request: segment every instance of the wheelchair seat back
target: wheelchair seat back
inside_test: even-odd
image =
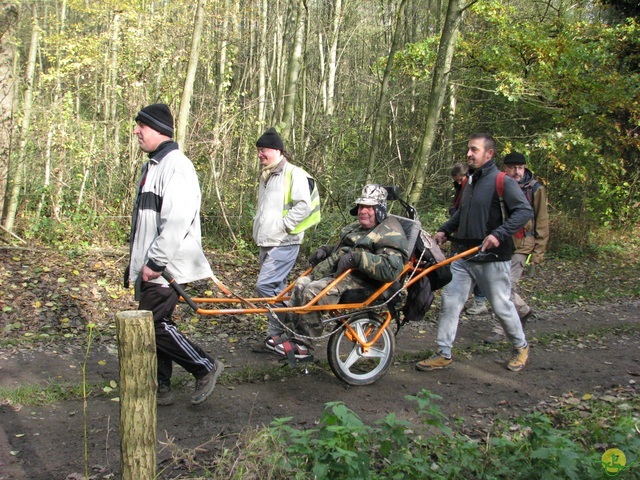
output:
[[[408,241],[408,253],[412,254],[421,231],[422,227],[419,220],[415,220],[400,216],[389,214],[388,216],[396,219],[402,226]],[[379,289],[382,283],[372,280],[366,287],[348,290],[341,297],[339,303],[359,303],[364,301],[376,291]],[[402,286],[402,280],[399,278],[391,285],[378,297],[374,303],[383,303],[390,299]]]

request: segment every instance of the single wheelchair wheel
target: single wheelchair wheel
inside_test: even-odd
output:
[[[392,362],[395,349],[395,336],[388,328],[383,331],[376,343],[365,351],[353,336],[352,332],[344,326],[331,335],[328,342],[327,351],[328,362],[334,374],[341,380],[350,385],[358,386],[372,384],[385,374]],[[383,318],[379,315],[371,312],[366,312],[353,315],[346,321],[356,333],[359,338],[366,342],[371,341],[380,330],[384,322]]]

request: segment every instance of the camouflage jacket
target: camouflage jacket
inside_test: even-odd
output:
[[[340,236],[341,240],[333,249],[333,254],[315,266],[312,275],[314,280],[333,275],[339,258],[343,255],[352,251],[355,255],[355,266],[358,271],[358,275],[365,276],[383,282],[393,281],[399,275],[410,255],[407,238],[401,225],[395,218],[389,217],[372,229],[363,229],[358,222],[343,228]]]

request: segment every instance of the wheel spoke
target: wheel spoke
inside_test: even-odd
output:
[[[354,343],[354,345],[352,349],[347,357],[344,362],[342,362],[343,365],[345,369],[350,370],[350,369],[358,360],[361,356],[358,351],[360,346],[356,343]]]
[[[371,358],[383,358],[388,354],[385,349],[376,348],[374,347],[370,347],[367,352],[366,352],[361,355],[362,357]]]

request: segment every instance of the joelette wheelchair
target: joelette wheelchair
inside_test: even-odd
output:
[[[317,303],[326,293],[350,274],[352,270],[347,270],[338,276],[309,303],[299,306],[284,306],[290,297],[295,281],[277,296],[265,298],[243,298],[235,294],[218,280],[214,278],[217,287],[225,297],[190,297],[167,273],[163,274],[182,298],[199,315],[273,314],[281,316],[290,313],[301,315],[314,311],[323,312],[323,325],[333,327],[328,335],[327,352],[328,364],[337,378],[352,386],[372,384],[384,375],[392,363],[396,345],[396,335],[405,321],[402,308],[410,289],[424,284],[424,279],[444,267],[456,260],[476,253],[480,247],[474,247],[450,258],[437,260],[432,254],[432,239],[423,231],[415,209],[399,198],[399,187],[386,187],[389,200],[399,200],[404,210],[405,216],[394,215],[403,226],[412,255],[405,265],[400,275],[392,282],[372,286],[370,291],[350,292],[342,297],[339,304],[321,305]],[[397,324],[396,332],[390,327],[393,320]],[[301,274],[306,276],[311,272],[310,268]]]

